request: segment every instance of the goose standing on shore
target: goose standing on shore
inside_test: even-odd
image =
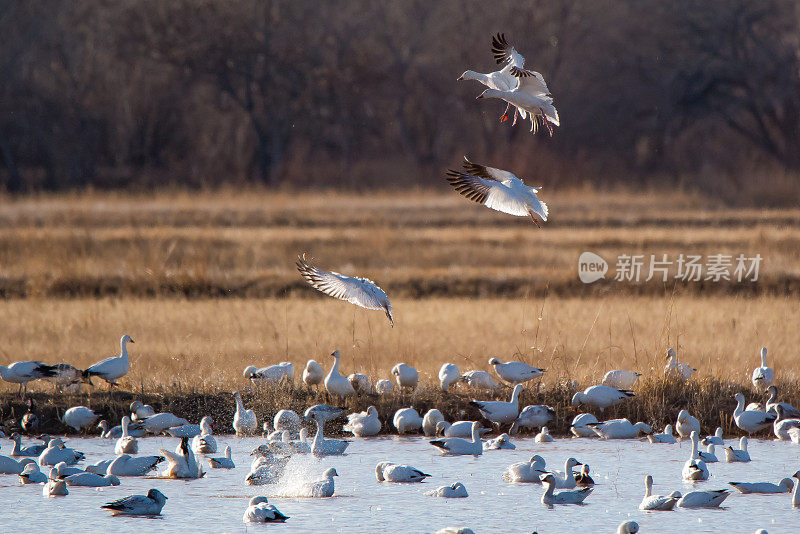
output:
[[[461,372],[457,365],[450,363],[444,363],[440,369],[438,376],[440,382],[440,386],[443,392],[448,392],[451,385],[461,377]]]
[[[370,393],[372,387],[368,376],[360,373],[352,373],[347,377],[352,386],[357,394],[366,394]]]
[[[334,363],[324,381],[324,385],[327,392],[332,396],[338,396],[341,401],[350,396],[355,395],[355,391],[349,380],[339,372],[339,368],[340,354],[338,350],[334,350],[331,355],[334,359]]]
[[[700,424],[697,418],[690,415],[688,411],[684,409],[679,412],[676,423],[676,429],[679,435],[683,439],[690,438],[692,432],[700,433]]]
[[[62,417],[62,421],[67,425],[71,427],[78,432],[96,422],[100,418],[94,411],[87,407],[83,406],[76,406],[68,409]]]
[[[114,386],[118,385],[116,381],[127,374],[130,369],[130,365],[127,347],[127,343],[134,343],[134,341],[129,335],[125,334],[120,338],[120,355],[116,357],[110,357],[93,364],[84,371],[84,376],[91,382],[90,377],[97,376],[107,382],[110,390]]]
[[[113,501],[101,506],[102,508],[111,510],[115,515],[160,515],[167,499],[161,492],[156,489],[150,489],[146,495],[131,495],[115,501]]]
[[[653,480],[652,476],[648,474],[645,479],[645,486],[646,488],[644,497],[639,506],[639,509],[645,511],[669,511],[673,510],[677,502],[682,495],[678,492],[674,492],[667,496],[659,495],[652,495],[652,490]]]
[[[666,355],[667,363],[664,369],[664,376],[672,376],[680,378],[687,381],[697,370],[685,363],[679,362],[675,351],[673,348],[669,348]]]
[[[422,429],[425,436],[431,436],[438,435],[438,427],[440,422],[445,422],[444,417],[440,410],[433,408],[428,410],[423,417]]]
[[[133,455],[138,454],[138,442],[136,438],[130,435],[129,430],[129,426],[131,422],[129,416],[124,416],[121,422],[122,430],[122,434],[118,439],[115,445],[115,455],[128,454]]]
[[[641,375],[641,373],[625,370],[614,370],[606,372],[600,384],[607,386],[627,390],[631,390]]]
[[[752,374],[752,381],[753,385],[757,390],[762,391],[772,385],[774,378],[774,372],[768,365],[766,360],[767,348],[763,347],[760,353],[761,365],[755,369]]]
[[[546,222],[549,214],[547,205],[538,199],[537,194],[542,187],[529,187],[520,179],[512,173],[508,171],[472,163],[465,155],[463,166],[464,172],[447,169],[447,180],[454,189],[464,196],[491,209],[516,216],[529,217],[538,227],[542,227],[539,221]]]
[[[310,285],[319,291],[335,298],[346,301],[366,309],[384,311],[393,328],[393,318],[391,312],[391,305],[385,292],[373,282],[366,278],[353,277],[330,271],[326,271],[313,267],[306,263],[305,255],[299,256],[296,264],[300,273]]]
[[[517,418],[519,414],[519,405],[518,400],[519,396],[523,390],[523,386],[518,384],[514,387],[510,401],[506,402],[502,401],[482,401],[472,400],[469,404],[477,408],[483,417],[490,421],[498,426],[505,423],[513,423]]]
[[[257,425],[257,419],[254,411],[250,409],[245,409],[241,397],[240,392],[234,392],[234,396],[236,403],[236,412],[235,412],[232,425],[235,431],[237,437],[252,435],[256,433]]]
[[[465,373],[458,379],[458,381],[464,383],[468,386],[475,389],[483,389],[493,391],[497,389],[498,385],[488,372],[472,370]]]
[[[601,385],[595,385],[588,388],[582,392],[575,393],[571,401],[572,406],[577,407],[582,403],[597,407],[602,411],[627,399],[634,396],[634,392],[627,390],[621,390],[612,387]]]
[[[33,380],[56,376],[56,371],[55,366],[47,365],[39,361],[21,361],[12,363],[7,366],[0,365],[0,378],[7,382],[20,384],[19,391],[20,398],[24,398],[27,392],[27,383]]]
[[[414,408],[401,408],[396,411],[393,418],[393,424],[400,435],[411,432],[415,432],[422,429],[423,419]]]
[[[749,434],[759,431],[772,425],[777,418],[777,414],[758,410],[744,410],[745,402],[743,394],[737,393],[734,397],[737,402],[737,406],[733,414],[734,421],[737,427]]]
[[[414,390],[417,386],[419,377],[418,372],[416,369],[404,363],[397,363],[392,369],[390,374],[394,375],[398,386],[402,390],[407,389]]]
[[[512,361],[504,363],[500,362],[497,358],[491,358],[488,363],[493,366],[496,373],[502,380],[514,386],[539,377],[546,371],[546,369],[534,367],[522,362],[516,361]]]
[[[320,364],[312,359],[307,361],[306,367],[303,372],[302,379],[306,386],[310,388],[314,386],[318,387],[323,381],[325,376],[324,371]]]
[[[384,379],[380,379],[376,381],[374,388],[375,388],[375,393],[382,396],[392,394],[394,391],[394,384],[390,380]]]

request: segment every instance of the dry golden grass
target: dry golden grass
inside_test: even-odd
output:
[[[395,300],[396,327],[391,329],[382,313],[365,311],[335,300],[269,299],[184,300],[180,299],[14,300],[0,302],[0,360],[38,359],[50,363],[66,361],[81,368],[117,352],[120,334],[129,333],[137,342],[130,347],[133,368],[122,384],[133,391],[152,391],[159,386],[179,386],[211,391],[246,387],[242,372],[247,365],[263,366],[281,361],[293,361],[297,381],[307,360],[313,358],[330,367],[329,353],[337,347],[343,354],[342,373],[365,372],[374,379],[390,378],[389,369],[401,361],[419,368],[424,382],[435,382],[439,367],[446,362],[458,363],[462,371],[487,368],[489,356],[523,360],[549,369],[543,381],[548,386],[568,379],[578,379],[584,387],[599,380],[607,370],[622,368],[660,376],[664,364],[663,355],[666,347],[677,346],[681,360],[699,368],[698,377],[713,376],[747,384],[761,346],[768,346],[771,365],[780,379],[796,380],[795,348],[800,344],[800,309],[791,297],[691,297],[611,296],[601,298],[459,299]],[[49,391],[50,385],[33,383],[31,387]],[[6,392],[15,388],[4,384]]]

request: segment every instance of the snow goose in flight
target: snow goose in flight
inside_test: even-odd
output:
[[[724,451],[726,459],[726,462],[730,463],[739,462],[749,462],[751,459],[747,449],[748,442],[747,437],[740,437],[739,445],[740,449],[735,449],[731,446],[725,447]]]
[[[524,387],[518,384],[514,387],[511,398],[509,402],[501,401],[482,401],[472,400],[469,404],[477,408],[483,417],[495,424],[513,423],[517,418],[519,414],[519,406],[518,399]]]
[[[303,484],[299,490],[297,496],[303,497],[322,498],[332,497],[335,491],[335,486],[333,477],[338,476],[336,469],[330,468],[323,473],[323,478],[319,480]]]
[[[541,431],[535,437],[535,443],[546,443],[553,442],[554,438],[549,434],[548,428],[549,427],[545,426],[541,428]]]
[[[503,33],[498,33],[492,40],[492,51],[498,65],[504,65],[502,69],[488,74],[479,73],[471,70],[465,71],[457,80],[476,80],[489,88],[504,91],[513,91],[519,84],[519,80],[509,72],[513,67],[524,68],[524,58],[514,47],[509,44]],[[538,93],[542,95],[549,95],[549,90],[542,76],[536,73],[539,84]],[[507,107],[501,118],[501,122],[508,120],[508,113],[512,103],[508,103]],[[522,118],[526,118],[526,112],[515,108],[515,120],[517,113],[521,114]]]
[[[673,434],[673,429],[672,425],[668,424],[664,427],[664,432],[660,434],[652,434],[647,437],[650,443],[660,443],[673,444],[677,441]]]
[[[491,358],[488,363],[493,366],[495,371],[500,378],[511,385],[516,385],[540,377],[546,369],[531,366],[523,362],[515,361],[504,363],[500,362],[497,358]]]
[[[231,457],[231,448],[227,444],[224,453],[224,457],[216,457],[208,458],[211,469],[212,468],[232,469],[236,467]]]
[[[375,471],[378,482],[405,483],[412,483],[421,482],[426,478],[431,476],[411,466],[384,461],[377,464]]]
[[[324,371],[320,364],[312,359],[307,361],[302,377],[303,382],[310,388],[313,386],[319,386],[323,381],[325,377]]]
[[[791,478],[784,478],[776,484],[767,482],[746,483],[742,482],[729,482],[729,484],[743,494],[765,494],[788,493],[792,491],[794,484]]]
[[[393,424],[400,435],[407,433],[419,431],[422,427],[423,419],[414,408],[401,408],[396,411],[393,418]]]
[[[21,483],[24,484],[38,484],[47,482],[48,478],[45,474],[40,471],[38,464],[31,462],[24,466],[21,473],[18,475]]]
[[[590,425],[598,422],[597,418],[592,414],[588,413],[577,414],[573,420],[570,427],[570,431],[575,437],[596,438],[598,437]]]
[[[248,507],[245,511],[243,517],[243,522],[250,523],[260,523],[285,522],[289,517],[281,513],[274,505],[268,504],[268,499],[264,496],[255,496],[250,499]]]
[[[541,484],[540,474],[545,470],[545,461],[540,455],[536,455],[531,458],[529,462],[518,462],[507,466],[501,477],[506,481],[513,483],[530,483]]]
[[[542,503],[546,505],[561,504],[581,504],[594,489],[591,487],[586,487],[578,490],[564,491],[555,494],[553,490],[557,487],[556,479],[552,473],[545,473],[540,476],[542,484],[546,486],[546,490],[542,497]]]
[[[674,492],[667,496],[659,495],[653,495],[652,490],[653,480],[652,476],[648,474],[645,479],[645,495],[639,506],[639,509],[645,511],[669,511],[673,510],[678,500],[681,496],[679,492]]]
[[[253,435],[256,431],[257,425],[257,419],[254,411],[250,409],[245,409],[241,397],[240,392],[234,392],[234,396],[236,403],[236,412],[235,412],[232,425],[238,437],[249,435]]]
[[[457,482],[448,486],[442,486],[434,490],[425,493],[426,496],[446,498],[465,498],[469,496],[465,486],[461,482]]]
[[[131,495],[118,500],[107,503],[100,508],[111,510],[115,515],[152,515],[160,515],[167,499],[158,489],[150,489],[146,495]]]
[[[192,450],[197,454],[212,454],[217,452],[217,442],[213,435],[212,425],[213,421],[210,416],[204,416],[201,420],[200,424],[201,430],[200,434],[193,437],[192,444]]]
[[[53,384],[56,390],[63,393],[66,390],[71,392],[75,392],[79,391],[81,382],[89,383],[88,377],[82,371],[67,363],[62,363],[54,366],[55,374],[49,377],[44,378]]]
[[[483,441],[483,450],[516,450],[516,445],[511,442],[509,434],[503,433],[493,439],[490,439]]]
[[[681,438],[685,439],[690,437],[692,432],[697,432],[699,436],[700,428],[700,424],[697,418],[690,415],[688,411],[684,409],[679,412],[676,423],[676,429]]]
[[[673,348],[669,348],[666,355],[667,363],[664,369],[664,374],[667,376],[671,376],[681,378],[684,380],[688,380],[696,371],[696,369],[691,367],[685,363],[679,362],[675,351]]]
[[[14,362],[7,366],[0,365],[0,377],[7,382],[20,384],[19,393],[23,399],[27,391],[27,383],[33,380],[56,376],[56,371],[55,366],[47,365],[39,361],[21,361],[19,362]]]
[[[522,409],[519,415],[508,432],[513,435],[517,432],[519,428],[541,428],[550,422],[555,415],[555,410],[551,407],[544,405],[529,405]]]
[[[131,436],[128,429],[131,422],[129,416],[124,416],[121,422],[122,430],[122,434],[115,444],[115,455],[128,454],[134,455],[138,453],[138,443],[137,438]]]
[[[406,389],[414,390],[417,386],[419,377],[418,372],[416,369],[404,363],[397,363],[392,369],[390,374],[394,375],[398,386],[401,390]]]
[[[726,489],[723,490],[703,491],[692,491],[682,496],[678,501],[677,506],[683,508],[718,508],[724,500],[730,495],[730,491]]]
[[[332,297],[349,302],[366,309],[377,310],[383,310],[393,328],[393,318],[391,312],[391,305],[385,292],[373,282],[366,278],[353,277],[330,271],[325,271],[309,265],[305,259],[305,255],[299,256],[296,264],[300,273],[312,287]]]
[[[422,428],[425,436],[431,436],[438,435],[438,424],[445,421],[444,417],[440,410],[433,408],[426,412],[423,418]]]
[[[84,372],[84,376],[91,382],[90,377],[97,376],[105,381],[109,384],[109,388],[118,385],[116,380],[126,375],[130,369],[130,365],[127,347],[127,343],[134,343],[134,341],[129,335],[125,334],[120,338],[120,355],[116,357],[110,357],[100,361],[87,368]]]
[[[790,404],[776,401],[778,393],[776,385],[772,385],[767,388],[767,391],[769,397],[765,404],[766,411],[777,413],[776,408],[779,405],[783,407],[783,416],[789,418],[800,418],[800,412]]]
[[[373,406],[369,406],[365,412],[355,413],[348,415],[348,423],[343,426],[343,430],[353,433],[356,437],[365,437],[377,435],[380,431],[381,427],[381,423],[379,419],[377,409]]]
[[[481,428],[479,422],[472,422],[472,440],[470,441],[460,438],[447,438],[440,440],[436,440],[430,441],[430,444],[438,448],[446,455],[469,455],[478,456],[483,453],[483,445],[480,436]]]
[[[336,395],[341,400],[349,396],[355,395],[355,391],[349,380],[339,372],[339,366],[340,354],[338,350],[334,350],[331,355],[334,359],[334,363],[324,381],[324,385],[327,392],[331,395]]]
[[[14,446],[12,450],[11,456],[17,456],[37,457],[47,448],[47,444],[38,444],[22,447],[22,437],[16,432],[11,434],[10,439],[14,442]]]
[[[469,371],[463,374],[458,380],[466,384],[470,387],[476,389],[485,389],[491,391],[493,391],[498,388],[498,385],[487,371],[480,371],[472,370],[474,371]]]
[[[508,171],[472,163],[465,155],[463,166],[465,172],[448,169],[447,173],[447,180],[454,189],[467,198],[494,210],[516,216],[529,217],[540,228],[539,218],[546,223],[549,213],[547,205],[538,199],[537,194],[542,187],[530,187],[512,173]]]
[[[57,470],[51,467],[48,480],[43,487],[42,494],[47,497],[54,496],[67,496],[69,492],[65,481],[58,479]]]
[[[619,389],[624,389],[631,390],[641,375],[641,373],[625,370],[613,370],[607,372],[604,376],[601,384]]]
[[[457,365],[450,363],[444,363],[440,369],[438,376],[440,382],[440,386],[443,392],[448,392],[451,385],[461,377],[461,372]]]
[[[760,352],[761,366],[753,370],[752,377],[752,382],[754,387],[760,391],[772,385],[774,378],[773,370],[768,366],[766,360],[767,348],[763,347]]]
[[[473,421],[457,421],[452,424],[444,420],[437,422],[434,435],[448,438],[452,437],[469,438],[472,436],[472,431]],[[482,435],[490,432],[490,429],[481,427],[480,432]]]
[[[598,408],[602,411],[627,399],[634,396],[634,392],[627,390],[621,390],[607,386],[601,385],[595,385],[588,388],[582,392],[575,393],[571,402],[572,406],[576,407],[582,403],[594,406]]]
[[[595,432],[598,436],[604,439],[633,439],[638,437],[640,433],[649,434],[652,432],[652,427],[640,421],[633,425],[628,419],[623,418],[588,424]]]
[[[106,470],[106,474],[112,474],[121,477],[132,477],[143,476],[157,468],[157,465],[166,459],[161,456],[142,456],[136,457],[124,454],[114,459],[108,466]]]
[[[757,432],[773,424],[777,417],[775,413],[754,410],[744,411],[744,405],[745,399],[741,393],[737,393],[734,397],[737,402],[737,406],[733,414],[734,421],[737,427],[750,434]]]
[[[477,99],[488,98],[494,98],[503,100],[516,107],[517,112],[524,118],[526,114],[530,115],[531,125],[531,132],[536,133],[541,125],[546,128],[551,137],[553,133],[553,126],[560,126],[559,114],[553,104],[553,99],[551,95],[542,93],[542,87],[544,83],[543,77],[537,72],[513,66],[508,70],[509,74],[518,80],[517,86],[510,90],[503,90],[488,88],[478,95]]]

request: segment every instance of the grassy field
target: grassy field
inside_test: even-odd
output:
[[[677,346],[681,359],[700,369],[700,375],[746,382],[762,345],[770,347],[770,359],[781,378],[795,380],[794,349],[798,346],[800,209],[765,210],[724,208],[709,200],[685,194],[596,193],[580,190],[546,197],[553,217],[541,231],[527,221],[487,210],[451,193],[408,192],[350,196],[333,193],[164,194],[158,197],[90,194],[3,200],[0,206],[0,303],[0,360],[36,359],[86,366],[117,351],[119,335],[127,332],[138,342],[130,348],[134,366],[124,385],[138,392],[176,386],[212,390],[246,386],[243,367],[292,360],[298,379],[306,359],[315,358],[328,367],[330,350],[342,350],[344,372],[361,371],[380,379],[400,360],[419,368],[425,380],[433,380],[442,362],[455,362],[463,369],[486,369],[489,356],[519,359],[548,368],[544,386],[575,378],[586,385],[614,367],[661,373],[665,348]],[[758,283],[627,283],[603,281],[587,286],[577,280],[577,257],[586,249],[610,259],[620,254],[760,254],[764,258]],[[392,330],[381,313],[364,311],[318,295],[298,277],[293,261],[298,252],[309,252],[322,267],[369,276],[390,293],[397,322]]]

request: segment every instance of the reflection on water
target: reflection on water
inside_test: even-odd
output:
[[[654,493],[687,492],[693,487],[681,480],[681,470],[690,450],[689,444],[653,445],[646,442],[557,439],[554,443],[537,444],[531,439],[514,440],[518,449],[489,451],[480,457],[443,457],[422,438],[378,438],[353,440],[345,456],[317,460],[310,456],[295,456],[288,464],[286,478],[278,485],[248,486],[243,483],[252,459],[248,454],[262,439],[219,436],[220,451],[230,443],[237,468],[229,470],[207,468],[206,478],[190,481],[123,478],[121,486],[99,488],[71,487],[69,497],[43,498],[40,485],[19,485],[17,475],[0,475],[0,526],[14,525],[13,532],[69,532],[77,526],[92,532],[132,532],[146,528],[148,534],[163,532],[258,532],[267,527],[290,532],[374,532],[384,529],[400,532],[431,532],[448,525],[468,525],[477,532],[614,532],[620,522],[634,518],[645,532],[751,532],[764,527],[772,534],[798,531],[800,512],[792,508],[790,495],[741,495],[735,492],[725,502],[725,510],[682,510],[644,513],[637,509],[644,490],[644,476],[649,473],[655,478]],[[597,485],[584,506],[556,506],[550,509],[541,504],[542,487],[534,484],[508,484],[499,477],[507,464],[528,460],[534,453],[542,455],[551,469],[563,470],[565,460],[571,456],[589,464]],[[710,463],[711,480],[696,484],[697,489],[723,489],[729,481],[777,481],[800,469],[800,447],[787,443],[753,440],[750,447],[752,463]],[[115,517],[99,507],[106,502],[134,493],[145,493],[154,486],[169,497],[161,519]],[[291,519],[284,525],[245,525],[241,519],[251,495],[270,495],[270,501]],[[376,463],[386,460],[410,464],[433,476],[422,484],[377,483],[374,470]],[[336,495],[328,499],[282,497],[304,481],[320,478],[327,467],[337,468]],[[67,445],[87,453],[85,464],[113,456],[114,440],[70,438]],[[470,493],[464,500],[427,497],[424,492],[460,480]],[[140,455],[155,454],[159,448],[174,450],[179,439],[157,437],[140,439]],[[3,439],[3,452],[11,451]]]

